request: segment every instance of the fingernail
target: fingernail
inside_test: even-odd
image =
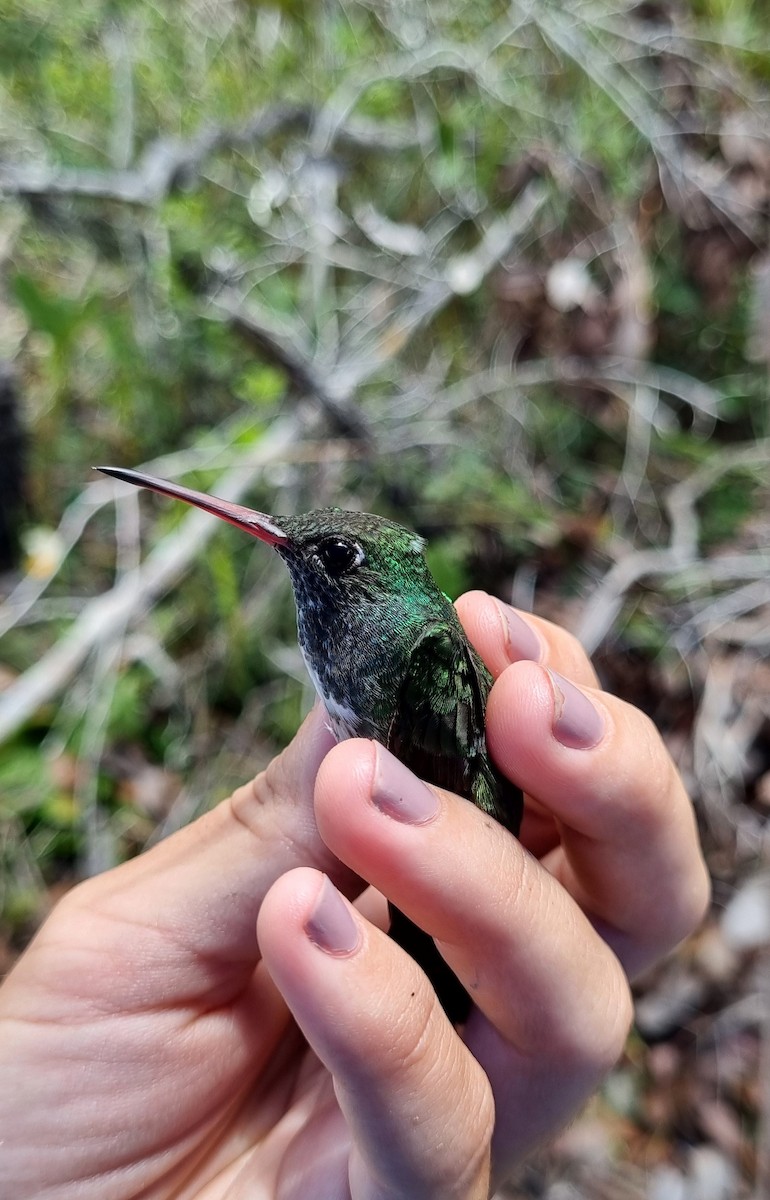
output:
[[[542,644],[537,634],[525,620],[511,607],[496,600],[502,619],[504,630],[506,655],[512,663],[524,660],[539,662],[542,656]]]
[[[375,751],[375,767],[372,788],[372,802],[386,815],[403,823],[420,824],[430,821],[437,814],[439,807],[436,795],[392,754],[378,743],[374,743]]]
[[[577,749],[589,749],[596,745],[601,739],[604,733],[604,720],[602,715],[584,693],[568,680],[553,670],[547,669],[552,683],[555,702],[553,729],[554,736],[565,747]]]
[[[327,953],[340,956],[352,954],[360,942],[360,931],[345,902],[328,877],[325,875],[314,908],[304,927],[307,935],[312,942]]]

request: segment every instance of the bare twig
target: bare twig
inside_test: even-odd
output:
[[[502,217],[492,221],[473,251],[447,259],[436,255],[412,265],[410,296],[400,295],[400,304],[383,305],[381,293],[376,299],[377,307],[384,310],[384,317],[378,321],[372,312],[360,317],[357,326],[341,336],[337,361],[326,364],[296,323],[280,322],[251,299],[245,300],[232,289],[224,288],[213,297],[208,315],[223,314],[235,328],[286,370],[298,391],[314,397],[339,431],[368,441],[373,433],[352,400],[358,388],[401,352],[414,336],[437,316],[455,296],[476,290],[533,222],[545,201],[545,190],[533,182]]]
[[[272,362],[283,368],[299,393],[314,398],[329,418],[335,432],[367,441],[371,438],[371,432],[365,419],[348,395],[340,395],[338,389],[331,389],[329,375],[315,364],[312,348],[303,337],[295,324],[280,323],[274,315],[268,313],[253,300],[245,301],[232,289],[221,289],[210,303],[210,308],[204,310],[204,315],[224,317],[239,334],[256,347]]]
[[[656,549],[633,550],[613,565],[587,599],[578,635],[590,653],[594,651],[613,625],[629,591],[636,583],[645,578],[678,576],[686,569],[698,565],[700,569],[714,571],[714,565],[698,563],[699,526],[696,503],[722,476],[732,470],[743,468],[764,469],[770,461],[770,439],[714,454],[710,461],[670,489],[665,498],[671,524],[669,546]],[[755,556],[751,556],[753,571],[764,569]]]
[[[150,143],[133,168],[104,171],[82,168],[63,168],[48,164],[0,165],[0,191],[21,196],[60,195],[99,198],[153,208],[176,188],[193,179],[210,156],[223,149],[242,147],[266,139],[291,128],[307,128],[310,118],[309,110],[304,106],[277,105],[257,112],[241,127],[206,127],[187,142],[161,137]]]
[[[575,357],[553,358],[518,363],[514,369],[493,368],[476,373],[437,394],[436,401],[444,412],[474,402],[485,395],[495,399],[501,392],[503,397],[496,402],[507,408],[510,402],[507,395],[527,387],[552,383],[579,383],[600,386],[620,384],[624,386],[646,388],[663,398],[671,396],[687,403],[695,412],[711,420],[718,417],[724,398],[718,389],[676,369],[632,359],[598,358],[587,360]]]
[[[603,45],[599,31],[594,29],[592,37],[570,16],[552,4],[526,4],[526,12],[549,44],[568,57],[599,86],[648,142],[660,166],[662,185],[674,207],[690,221],[696,216],[702,224],[708,214],[703,212],[704,206],[714,214],[721,214],[750,238],[757,238],[760,232],[760,213],[746,201],[740,190],[734,186],[725,173],[682,141],[683,129],[667,114],[651,102],[651,94],[640,79],[624,68],[612,51],[612,47]]]
[[[63,167],[49,163],[0,164],[0,192],[23,197],[40,196],[79,196],[153,208],[175,190],[193,183],[210,157],[226,149],[246,149],[289,131],[306,132],[313,121],[313,111],[308,105],[280,105],[260,109],[241,125],[204,127],[188,141],[159,137],[148,145],[133,167],[109,170]],[[415,134],[404,126],[360,120],[351,122],[337,131],[338,139],[360,152],[399,152],[416,144]]]
[[[106,55],[111,67],[113,104],[112,125],[110,133],[110,161],[116,169],[127,169],[134,155],[134,122],[135,112],[133,79],[130,42],[124,26],[114,21],[107,25],[103,37]]]
[[[531,226],[545,202],[545,191],[539,184],[535,183],[526,188],[504,216],[490,223],[473,251],[447,259],[418,264],[419,282],[412,295],[386,316],[384,322],[378,326],[367,325],[359,347],[334,367],[334,386],[338,394],[353,394],[365,379],[370,378],[407,345],[417,333],[433,320],[451,301],[455,295],[467,294],[477,288]],[[340,354],[344,357],[348,348],[343,340]]]
[[[735,630],[735,622],[740,618],[758,609],[765,609],[770,602],[770,581],[768,577],[769,563],[764,556],[764,572],[759,578],[741,587],[731,586],[726,594],[721,595],[700,608],[688,621],[685,630],[691,631],[693,638],[699,638],[719,636],[720,631],[724,631],[726,640],[732,640],[731,630]],[[765,637],[770,639],[770,631],[767,627],[767,617],[765,613]],[[735,576],[730,576],[730,582],[734,584]]]
[[[75,498],[64,512],[56,531],[56,538],[59,550],[57,567],[44,577],[25,575],[0,605],[0,638],[17,624],[25,621],[58,574],[61,568],[77,544],[91,518],[114,500],[116,486],[110,482],[97,480]],[[190,449],[163,455],[145,464],[149,472],[174,479],[180,474],[195,469],[219,469],[233,464],[233,453],[209,448],[202,450]],[[243,427],[243,420],[224,422],[217,430],[224,446],[228,447]],[[80,608],[82,602],[73,600],[58,602]],[[54,607],[52,614],[60,611]]]
[[[103,819],[98,801],[99,767],[103,756],[113,698],[118,678],[116,668],[121,658],[126,629],[115,625],[109,640],[100,643],[92,656],[90,684],[85,692],[84,719],[78,758],[85,768],[76,772],[75,792],[85,836],[84,874],[93,875],[114,865],[116,858],[114,840],[108,825]],[[116,504],[116,577],[118,582],[138,571],[140,563],[140,536],[138,493]],[[132,616],[127,609],[125,615],[126,625]]]

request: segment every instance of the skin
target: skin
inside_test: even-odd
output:
[[[522,660],[507,632],[505,606],[478,592],[457,602],[462,622],[496,679],[488,707],[488,739],[495,761],[528,793],[522,843],[457,796],[438,792],[434,818],[415,825],[392,819],[372,803],[378,752],[372,742],[357,739],[334,746],[317,708],[269,769],[214,810],[137,859],[75,887],[58,905],[0,991],[0,1169],[6,1200],[129,1200],[301,1200],[481,1200],[527,1153],[562,1126],[593,1091],[622,1050],[632,1013],[628,977],[662,956],[698,924],[708,901],[708,883],[688,798],[657,733],[640,712],[600,690],[587,658],[571,635],[535,617],[523,616],[539,647],[539,662]],[[325,883],[322,872],[350,899],[369,882],[437,937],[448,960],[476,1001],[464,1031],[451,1028],[419,969],[375,924],[376,896],[368,892],[351,912],[357,944],[343,953],[326,953],[305,931]],[[604,718],[604,734],[592,748],[567,748],[553,734],[560,703],[546,665],[576,683]]]

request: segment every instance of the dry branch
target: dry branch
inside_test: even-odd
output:
[[[274,105],[257,111],[243,124],[236,126],[206,126],[188,141],[161,136],[149,144],[133,167],[108,170],[64,167],[48,163],[0,163],[0,193],[25,197],[77,196],[153,208],[178,188],[191,185],[201,173],[207,159],[226,149],[247,149],[288,131],[306,133],[314,122],[313,108],[306,105]],[[398,152],[416,144],[414,132],[401,126],[380,125],[370,121],[351,121],[337,131],[339,141],[359,151],[380,152],[387,151]]]
[[[204,315],[222,317],[248,342],[260,350],[267,359],[283,369],[298,392],[314,399],[329,419],[332,430],[343,435],[367,441],[371,440],[371,431],[363,415],[348,396],[335,395],[331,389],[329,375],[313,362],[312,348],[307,344],[302,344],[296,330],[286,324],[280,325],[277,318],[258,307],[254,300],[245,301],[233,289],[221,289],[204,310]]]
[[[770,463],[770,439],[715,453],[710,461],[670,489],[664,498],[671,522],[670,538],[667,546],[655,549],[632,550],[612,566],[586,599],[583,618],[576,633],[589,653],[593,653],[612,627],[631,588],[642,579],[653,577],[666,580],[696,566],[714,578],[714,564],[701,562],[699,558],[699,522],[696,506],[699,499],[726,473],[741,468],[765,471]],[[751,571],[761,574],[766,556],[751,556]]]
[[[551,5],[527,5],[527,13],[538,27],[547,43],[569,58],[598,85],[647,141],[659,165],[661,184],[673,209],[697,227],[714,223],[714,218],[724,218],[751,239],[761,238],[761,211],[747,201],[722,168],[718,167],[685,142],[682,135],[687,131],[653,102],[651,92],[640,77],[624,67],[614,52],[612,42],[605,43],[598,29],[594,28],[592,37],[586,31],[587,27]]]

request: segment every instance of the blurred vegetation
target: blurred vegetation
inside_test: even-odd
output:
[[[214,492],[227,485],[257,508],[281,514],[333,503],[387,513],[428,536],[431,567],[450,595],[477,585],[567,624],[585,638],[609,687],[648,710],[664,731],[693,792],[722,899],[761,861],[768,794],[770,685],[760,672],[767,645],[768,460],[770,56],[759,0],[664,0],[640,3],[397,3],[95,0],[3,0],[0,45],[0,381],[14,396],[0,403],[0,524],[21,532],[21,561],[0,578],[0,905],[8,960],[29,935],[51,897],[84,872],[102,869],[182,824],[259,768],[291,736],[310,700],[281,563],[228,528],[196,533],[188,513],[94,479],[91,463],[141,466]],[[717,731],[709,705],[717,667],[725,702]]]

